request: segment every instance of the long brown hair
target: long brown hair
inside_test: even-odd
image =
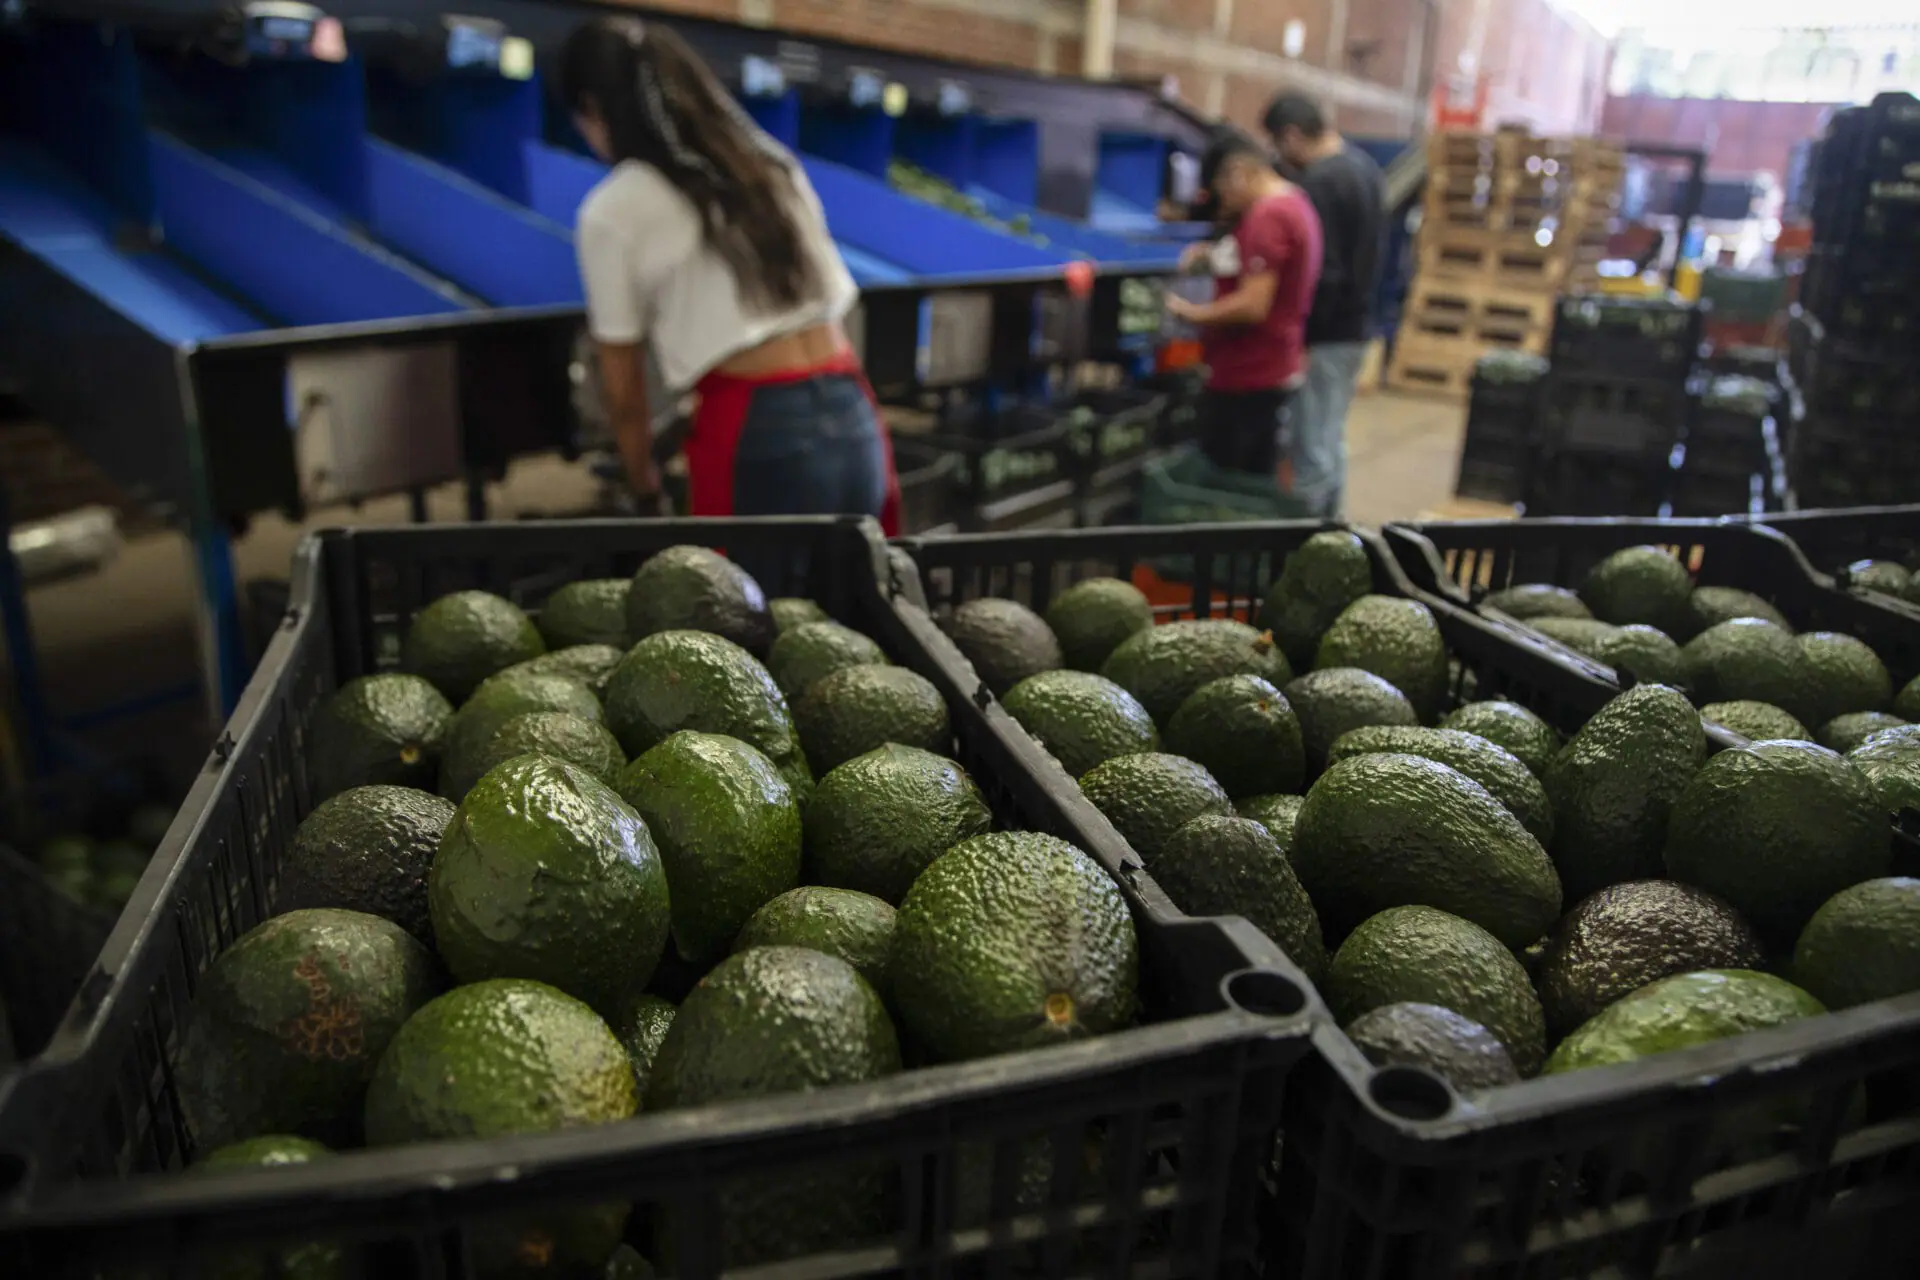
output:
[[[576,27],[564,45],[559,66],[559,89],[568,107],[576,113],[596,113],[605,123],[614,160],[637,160],[653,166],[695,206],[706,240],[733,269],[743,299],[760,310],[795,306],[814,292],[818,274],[791,211],[794,182],[790,158],[765,137],[682,38],[669,28],[630,17],[602,16]]]

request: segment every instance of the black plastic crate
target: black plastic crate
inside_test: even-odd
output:
[[[1841,579],[1847,565],[1866,559],[1894,560],[1912,568],[1920,568],[1920,503],[1843,509],[1811,509],[1768,516],[1765,525],[1792,540],[1815,571]]]
[[[1644,457],[1586,450],[1559,450],[1537,465],[1531,473],[1525,507],[1530,516],[1580,516],[1624,513],[1652,517],[1666,502],[1671,473],[1665,454]]]
[[[896,435],[891,443],[901,492],[900,526],[903,533],[916,534],[954,524],[960,517],[959,478],[966,461],[962,455],[910,435]]]
[[[383,1276],[467,1276],[473,1263],[464,1226],[506,1212],[617,1199],[674,1215],[683,1277],[718,1274],[718,1195],[744,1174],[832,1172],[850,1162],[883,1170],[902,1197],[897,1229],[884,1238],[755,1273],[788,1276],[1120,1273],[1202,1276],[1245,1270],[1258,1243],[1252,1193],[1285,1073],[1304,1052],[1317,1007],[1299,971],[1244,921],[1187,919],[1117,859],[1107,863],[1132,903],[1141,938],[1145,1026],[1053,1050],[907,1072],[871,1084],[692,1110],[591,1129],[355,1153],[266,1176],[141,1177],[192,1156],[169,1082],[171,1052],[205,965],[270,909],[278,859],[311,799],[304,757],[313,712],[339,680],[393,664],[411,613],[445,591],[484,586],[536,607],[553,588],[577,578],[625,575],[665,545],[700,541],[754,566],[769,594],[808,594],[943,690],[954,718],[958,758],[986,794],[1000,824],[1079,838],[1091,810],[995,704],[975,701],[965,661],[919,608],[912,565],[888,554],[870,521],[823,519],[591,521],[330,531],[302,544],[288,616],[172,831],[46,1055],[0,1089],[0,1275],[41,1277],[103,1274],[109,1259],[137,1259],[143,1274],[196,1275],[209,1250],[325,1237],[367,1242],[370,1271]],[[1043,1204],[1016,1188],[1036,1142],[1055,1154]]]
[[[1663,457],[1681,438],[1690,420],[1692,401],[1684,382],[1635,377],[1597,376],[1575,372],[1563,373],[1557,369],[1547,377],[1544,395],[1547,437],[1552,447],[1646,458]]]
[[[1463,447],[1453,489],[1456,497],[1484,501],[1518,504],[1527,501],[1533,469],[1532,451],[1528,447],[1477,444],[1470,439]]]
[[[1083,390],[1059,408],[1072,425],[1071,442],[1078,465],[1077,476],[1088,480],[1106,469],[1138,459],[1156,447],[1161,435],[1161,423],[1168,410],[1171,398],[1167,393],[1132,387]]]
[[[1701,345],[1702,309],[1695,304],[1657,299],[1632,299],[1593,294],[1564,295],[1556,306],[1549,358],[1555,375],[1580,374],[1647,379],[1665,378],[1679,384],[1687,379]]]
[[[14,1056],[23,1061],[44,1048],[98,956],[113,923],[111,915],[65,896],[47,878],[37,864],[8,845],[0,844],[0,993]]]

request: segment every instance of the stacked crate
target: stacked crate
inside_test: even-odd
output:
[[[1545,353],[1556,294],[1590,283],[1603,250],[1607,223],[1617,205],[1623,172],[1620,148],[1598,140],[1541,138],[1519,130],[1493,134],[1439,133],[1429,140],[1428,175],[1417,270],[1408,296],[1387,377],[1390,387],[1460,397],[1466,396],[1477,359],[1492,349]]]
[[[1804,393],[1806,416],[1790,442],[1787,468],[1801,506],[1842,506],[1913,501],[1920,492],[1920,371],[1912,358],[1920,332],[1920,100],[1902,93],[1880,95],[1870,105],[1836,112],[1817,152],[1813,182],[1813,245],[1802,282],[1801,303],[1811,321],[1790,345],[1793,373]]]

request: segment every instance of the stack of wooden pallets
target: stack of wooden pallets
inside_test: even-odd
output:
[[[1389,387],[1464,399],[1476,360],[1498,346],[1544,354],[1551,329],[1554,297],[1590,283],[1603,252],[1608,222],[1618,204],[1624,159],[1618,146],[1600,140],[1544,138],[1520,130],[1489,134],[1446,132],[1430,137],[1427,184],[1417,266],[1386,377]]]

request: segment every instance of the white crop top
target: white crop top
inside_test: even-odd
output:
[[[653,166],[629,159],[618,164],[589,193],[579,208],[576,240],[590,333],[598,341],[617,344],[647,341],[671,390],[684,391],[728,358],[778,336],[844,317],[857,300],[858,290],[828,234],[821,203],[798,163],[791,163],[795,196],[791,210],[801,233],[802,248],[816,264],[817,295],[792,308],[762,313],[743,300],[732,267],[705,241],[694,205]]]

